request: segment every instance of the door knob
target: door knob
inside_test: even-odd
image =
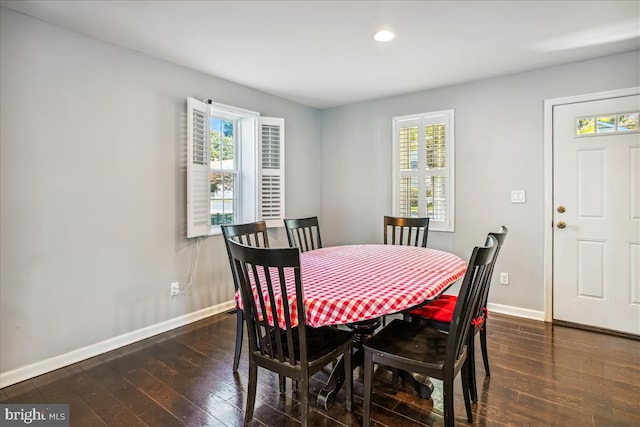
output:
[[[557,223],[557,227],[561,229],[564,229],[566,227],[566,223],[564,221],[560,221]]]
[[[563,213],[567,210],[566,209],[564,206],[560,205],[559,207],[558,205],[557,212],[559,213]]]

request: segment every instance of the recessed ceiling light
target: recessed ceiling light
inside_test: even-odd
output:
[[[389,31],[384,30],[376,33],[373,37],[376,41],[381,42],[386,42],[391,40],[395,38],[395,34]]]

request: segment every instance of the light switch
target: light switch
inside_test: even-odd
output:
[[[525,190],[512,190],[511,193],[511,203],[526,203]]]

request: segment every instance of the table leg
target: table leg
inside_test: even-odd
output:
[[[406,383],[411,384],[416,392],[421,398],[425,399],[429,399],[434,390],[434,386],[430,378],[417,373],[413,373],[404,371],[400,371],[399,374]]]
[[[335,400],[340,389],[344,383],[345,379],[344,372],[344,360],[341,358],[339,362],[334,367],[327,383],[318,393],[317,400],[317,404],[321,407],[328,410]],[[353,370],[357,366],[362,364],[364,360],[364,352],[361,348],[357,348],[352,355],[351,361]]]
[[[364,352],[360,344],[375,335],[375,330],[381,325],[381,318],[376,318],[348,325],[346,325],[354,331],[354,351],[352,355],[351,364],[353,369],[362,364],[364,360]],[[335,400],[337,395],[345,380],[344,375],[344,361],[341,359],[334,367],[327,383],[319,392],[317,398],[318,405],[326,409],[330,407]]]
[[[364,360],[364,352],[362,349],[362,343],[369,339],[375,334],[375,330],[381,325],[381,317],[352,324],[346,326],[354,330],[354,351],[352,355],[351,365],[353,369],[363,364]],[[334,367],[326,384],[319,392],[317,398],[317,404],[321,407],[328,410],[335,400],[337,395],[345,380],[344,375],[344,361],[341,359]],[[426,377],[419,374],[401,371],[400,374],[405,382],[411,384],[421,398],[428,399],[434,390],[434,386],[429,377]]]

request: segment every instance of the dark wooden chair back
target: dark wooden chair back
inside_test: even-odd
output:
[[[289,245],[291,248],[295,247],[299,248],[301,252],[322,248],[322,244],[318,216],[295,219],[284,219],[284,222]]]
[[[475,247],[469,260],[468,267],[461,286],[449,329],[450,338],[448,344],[445,363],[455,363],[462,353],[467,343],[471,342],[469,338],[473,325],[472,321],[483,306],[482,298],[490,281],[491,265],[497,249],[497,241],[495,237],[489,236],[485,247]]]
[[[497,241],[497,245],[495,253],[493,259],[491,263],[489,274],[489,283],[493,276],[494,269],[499,253],[508,233],[508,230],[506,226],[501,226],[498,232],[490,232],[487,238],[487,244],[489,240],[489,236],[493,236]],[[486,288],[484,295],[482,297],[482,307],[486,308],[490,286],[490,283]]]
[[[238,276],[248,331],[250,353],[258,351],[262,359],[269,359],[275,363],[286,363],[292,366],[297,365],[294,350],[300,348],[299,360],[303,366],[307,364],[306,345],[306,335],[303,291],[300,272],[300,252],[294,248],[263,249],[240,245],[235,242],[229,242],[231,253]],[[265,304],[265,295],[272,301],[276,301],[276,295],[282,295],[282,301],[289,301],[289,291],[295,288],[296,312],[299,327],[293,327],[291,319],[291,307],[286,303],[282,305],[283,317],[279,318],[276,304]],[[269,323],[268,318],[285,322],[285,327],[280,323],[283,333],[274,333],[274,328]],[[259,305],[254,297],[254,285],[259,301]],[[288,283],[295,286],[287,288]]]
[[[249,246],[269,248],[269,243],[266,223],[262,221],[243,224],[221,225],[222,232],[224,237],[227,252],[232,272],[234,284],[236,291],[240,288],[233,264],[228,241],[230,239]]]
[[[418,218],[400,217],[384,216],[384,244],[426,247],[429,227],[429,217],[424,217]]]
[[[426,248],[427,242],[429,223],[429,217],[423,217],[418,218],[412,217],[402,217],[384,216],[384,221],[383,244],[411,246],[422,247]],[[382,324],[387,325],[386,316],[382,316]]]
[[[487,321],[488,315],[487,302],[494,270],[499,253],[508,233],[507,226],[501,226],[499,232],[491,232],[487,237],[487,245],[492,237],[496,242],[496,249],[487,274],[487,284],[482,288],[481,303],[478,308],[475,318],[479,329],[482,357],[486,375],[490,376],[490,368],[488,356],[487,337]],[[473,401],[477,401],[478,394],[476,377],[475,362],[470,367],[470,374],[471,396]],[[470,339],[470,346],[474,345],[474,341],[473,337],[479,330],[474,330]],[[472,346],[470,353],[470,357],[474,358],[474,350]]]
[[[239,288],[239,283],[234,264],[231,255],[229,244],[229,239],[251,246],[269,248],[269,242],[266,224],[264,221],[243,224],[221,225],[221,227],[229,260],[235,291],[237,292]],[[233,367],[234,373],[238,369],[242,348],[244,322],[243,313],[240,309],[236,309],[236,338]]]
[[[283,376],[289,377],[298,382],[302,425],[306,427],[309,421],[309,378],[335,359],[342,357],[345,374],[346,408],[350,412],[352,404],[352,375],[351,368],[352,332],[330,327],[310,327],[306,325],[305,309],[300,264],[300,250],[296,248],[279,248],[275,249],[252,247],[229,240],[230,253],[238,276],[249,340],[249,376],[244,426],[250,425],[254,410],[257,384],[257,367],[262,367],[277,373],[281,379],[281,392],[285,391]],[[295,292],[295,307],[290,306],[290,292]],[[267,297],[269,302],[283,301],[280,308],[277,303],[266,305]],[[297,326],[292,318],[295,309]],[[275,295],[280,295],[281,299],[277,300]],[[273,319],[273,324],[269,323],[269,318]]]

